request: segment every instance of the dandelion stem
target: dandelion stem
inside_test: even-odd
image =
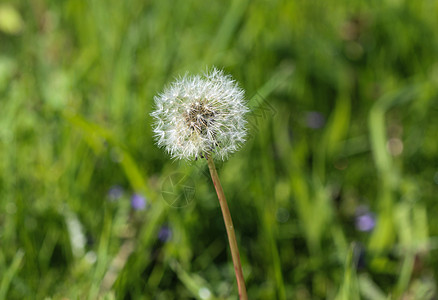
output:
[[[234,229],[230,212],[227,203],[224,192],[221,185],[216,169],[212,156],[206,156],[212,180],[216,190],[221,208],[228,237],[235,272],[236,276],[240,300],[248,300],[245,284],[241,265],[240,256],[237,243]]]

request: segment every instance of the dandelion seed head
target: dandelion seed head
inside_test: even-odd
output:
[[[155,110],[151,115],[155,120],[153,129],[157,145],[164,148],[174,158],[193,160],[206,154],[212,154],[224,160],[232,153],[238,150],[244,142],[247,134],[245,116],[248,111],[244,98],[244,92],[230,76],[225,74],[220,70],[213,68],[210,72],[200,75],[191,76],[185,75],[174,82],[159,95],[155,97]]]

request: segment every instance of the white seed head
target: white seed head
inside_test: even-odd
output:
[[[160,94],[154,98],[155,102],[155,111],[150,114],[155,120],[153,129],[158,146],[164,147],[171,156],[175,158],[192,160],[202,156],[214,154],[223,160],[230,154],[238,150],[245,140],[247,133],[245,115],[248,111],[244,98],[244,92],[230,76],[225,74],[220,70],[214,68],[202,75],[190,76],[186,75],[176,80]]]

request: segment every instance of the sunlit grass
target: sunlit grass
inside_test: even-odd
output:
[[[46,297],[77,299],[237,299],[237,290],[232,279],[234,275],[220,212],[205,162],[186,163],[170,160],[153,142],[150,113],[153,108],[153,96],[176,76],[201,72],[214,64],[232,75],[246,91],[250,109],[248,143],[226,163],[217,165],[233,217],[249,299],[430,299],[437,295],[436,254],[438,227],[436,197],[437,183],[438,79],[438,7],[435,2],[389,1],[378,2],[240,1],[213,2],[191,1],[40,1],[32,0],[0,5],[0,237],[0,299],[42,299]],[[161,191],[169,186],[169,178],[183,178],[188,191],[176,185],[175,195],[188,195],[185,202],[170,202]],[[130,206],[133,194],[146,199],[145,209]],[[357,224],[359,215],[371,223]],[[118,186],[121,193],[110,194]]]

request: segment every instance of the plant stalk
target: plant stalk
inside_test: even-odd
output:
[[[212,156],[206,156],[212,180],[216,190],[222,212],[227,233],[232,257],[235,272],[236,276],[240,300],[247,300],[248,298],[241,265],[240,256],[237,243],[234,229],[230,212],[227,203],[224,192],[221,185],[214,162]]]

